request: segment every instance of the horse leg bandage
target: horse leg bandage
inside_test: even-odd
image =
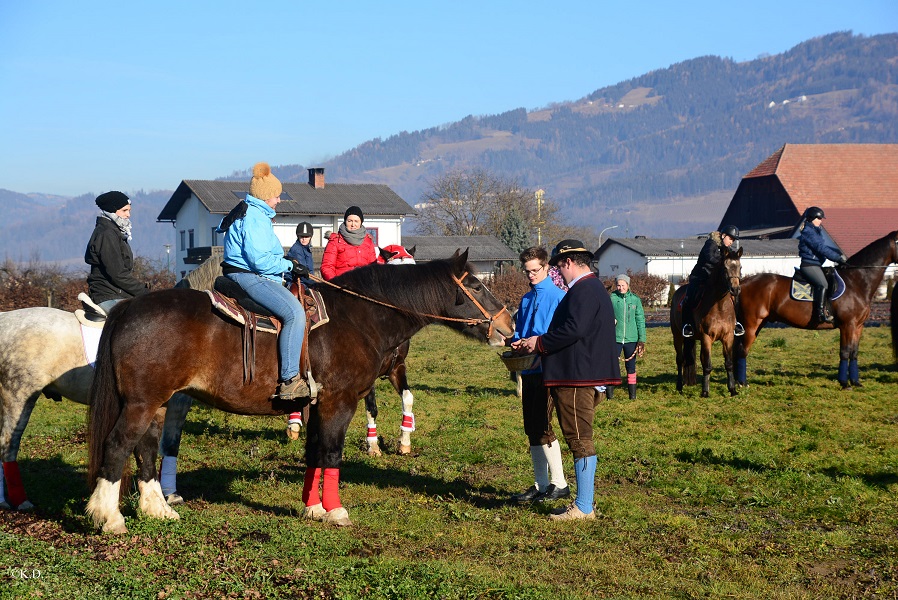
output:
[[[375,424],[369,424],[367,428],[367,437],[366,439],[369,444],[378,442],[378,438],[377,429]]]
[[[164,456],[161,461],[160,474],[160,483],[163,495],[167,497],[172,494],[176,493],[177,456]]]
[[[306,507],[321,503],[321,499],[319,495],[319,485],[322,470],[318,468],[313,469],[307,468],[305,476],[302,496],[302,500]]]
[[[413,413],[409,412],[403,411],[403,416],[402,421],[400,426],[400,430],[406,432],[415,432],[415,421]]]
[[[342,506],[339,497],[339,468],[325,468],[323,474],[323,486],[322,501],[323,507],[327,512]]]
[[[21,479],[18,465],[16,461],[3,462],[3,476],[6,482],[6,498],[11,507],[15,509],[24,503],[27,499]]]

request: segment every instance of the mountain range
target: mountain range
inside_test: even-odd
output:
[[[616,225],[616,236],[680,237],[716,228],[742,176],[786,143],[898,143],[898,34],[858,36],[842,32],[808,40],[783,53],[741,62],[715,56],[698,57],[592,92],[582,98],[532,110],[516,108],[497,115],[471,116],[447,125],[370,140],[322,164],[307,165],[326,168],[327,182],[386,183],[413,206],[436,177],[453,170],[479,167],[535,190],[541,187],[571,223],[600,229]],[[77,264],[96,216],[92,197],[65,198],[0,190],[0,204],[11,209],[0,227],[0,254],[15,261],[44,260]],[[155,223],[155,217],[173,190],[135,193],[135,253],[164,260],[163,244],[175,241],[171,225]],[[276,166],[273,171],[284,181],[306,181],[306,165]],[[222,179],[249,178],[249,172],[238,172]]]

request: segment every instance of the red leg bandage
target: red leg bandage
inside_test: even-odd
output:
[[[312,506],[321,503],[321,499],[319,495],[319,484],[321,477],[321,468],[312,469],[308,467],[305,474],[302,496],[303,503],[307,506]]]
[[[410,432],[415,432],[415,422],[413,413],[409,412],[403,412],[403,416],[400,428],[401,431]]]
[[[372,441],[377,441],[377,431],[376,426],[369,426],[367,429],[367,441],[371,442]]]
[[[3,462],[3,471],[6,483],[6,498],[11,507],[16,508],[25,502],[27,498],[21,479],[18,465],[16,461]]]
[[[324,469],[323,480],[323,492],[322,497],[323,507],[327,512],[341,506],[338,489],[339,483],[339,468],[328,468]]]

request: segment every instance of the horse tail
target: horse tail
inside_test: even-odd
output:
[[[683,345],[683,353],[684,357],[683,364],[683,381],[684,385],[695,385],[697,381],[696,378],[696,344],[694,338],[685,338]]]
[[[893,352],[898,363],[898,323],[896,323],[896,319],[898,319],[898,294],[893,292],[890,305],[890,321],[892,344]]]
[[[88,425],[88,450],[89,454],[88,477],[88,488],[93,492],[105,458],[105,443],[122,412],[122,399],[117,388],[111,345],[111,340],[119,316],[125,312],[124,307],[115,307],[106,322],[100,338],[95,366],[95,371],[89,398]],[[121,492],[128,489],[130,473],[128,467],[122,478]]]

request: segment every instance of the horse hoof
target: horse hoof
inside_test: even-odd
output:
[[[301,426],[297,423],[290,423],[287,428],[286,433],[289,440],[294,441],[299,439],[300,435]]]
[[[326,512],[321,521],[341,527],[350,526],[353,524],[349,518],[348,511],[342,506]]]
[[[302,516],[306,519],[318,521],[322,521],[327,513],[323,508],[322,504],[320,503],[309,506],[304,507]]]
[[[701,398],[707,398],[709,397],[709,393],[703,391],[701,394]]]
[[[171,506],[183,505],[185,502],[182,496],[177,493],[172,493],[165,497],[167,503]]]
[[[411,453],[411,446],[409,445],[404,445],[400,444],[399,447],[398,451],[400,455],[410,455]]]
[[[5,501],[0,501],[0,509],[9,509],[11,510],[12,508],[10,504],[4,500]]]
[[[17,511],[24,512],[30,511],[34,509],[34,506],[30,501],[26,500],[24,502],[17,507],[16,508]]]
[[[372,446],[374,447],[369,447],[367,452],[368,456],[373,457],[381,457],[382,453],[379,447],[377,446]]]
[[[124,522],[124,518],[119,514],[117,517],[105,523],[102,528],[103,533],[109,533],[119,535],[128,533]]]
[[[840,383],[842,391],[848,391],[852,390],[852,386],[849,382],[845,381],[841,381],[838,383]]]

